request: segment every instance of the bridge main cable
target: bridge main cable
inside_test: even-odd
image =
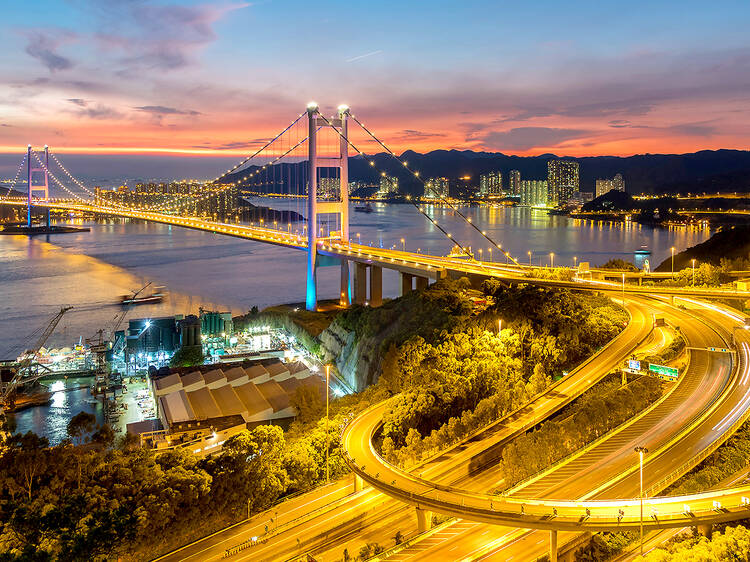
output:
[[[448,206],[483,237],[493,245],[509,259],[513,261],[515,265],[521,267],[521,264],[496,242],[482,230],[474,224],[472,220],[464,214],[454,205],[441,196],[438,198]],[[350,113],[350,117],[387,152],[391,156],[412,174],[416,179],[422,183],[423,187],[437,194],[433,188],[428,186],[424,179],[420,177],[418,173],[414,172],[408,168],[407,164],[401,161],[395,153],[376,136],[354,115]]]

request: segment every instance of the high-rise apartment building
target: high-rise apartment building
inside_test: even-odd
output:
[[[547,205],[548,182],[543,180],[522,180],[520,183],[520,204],[526,206],[539,207],[543,207]]]
[[[520,195],[520,188],[521,176],[520,171],[516,170],[511,170],[509,173],[509,181],[508,190],[510,194],[515,195]]]
[[[565,205],[574,192],[579,191],[579,166],[578,162],[566,160],[550,160],[548,163],[548,177],[547,181],[548,189],[548,204],[554,206]]]
[[[339,197],[340,178],[322,177],[324,178],[319,178],[318,185],[318,196],[327,199],[334,199]]]
[[[625,192],[625,184],[623,175],[619,173],[614,176],[613,181],[614,189],[619,190],[617,191]]]
[[[398,178],[385,175],[382,175],[380,179],[380,183],[378,192],[378,196],[387,196],[394,195],[398,193]]]
[[[424,194],[424,197],[430,199],[443,199],[449,197],[449,182],[448,178],[442,177],[430,178],[426,183]]]
[[[495,196],[500,195],[502,191],[502,174],[498,170],[480,175],[479,195],[482,197]]]
[[[613,190],[624,192],[625,188],[624,179],[622,174],[617,173],[613,179],[596,179],[596,185],[595,196],[598,197],[607,193]]]

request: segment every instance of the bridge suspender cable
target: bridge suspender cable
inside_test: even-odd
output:
[[[275,137],[261,148],[253,154],[247,157],[238,164],[228,170],[207,183],[212,184],[217,182],[224,177],[240,168],[252,159],[257,156],[266,149],[288,131],[303,117],[307,115],[307,111],[306,111],[299,114],[295,120]]]
[[[419,181],[420,181],[425,189],[428,189],[437,195],[442,202],[448,206],[483,237],[493,245],[501,252],[505,254],[507,258],[513,261],[515,265],[520,266],[520,263],[507,252],[482,230],[478,227],[455,206],[441,196],[419,176],[418,172],[415,172],[409,169],[407,164],[399,159],[397,155],[367,128],[357,117],[350,113],[350,117],[391,156],[397,161]]]
[[[423,211],[416,201],[411,201],[415,208],[437,228],[457,247],[468,256],[473,258],[473,257],[470,251],[458,241],[429,215]],[[366,157],[366,154],[351,142],[348,138],[343,136],[339,130],[328,121],[325,116],[319,113],[318,115],[342,138],[359,154]]]
[[[21,163],[20,163],[15,176],[10,186],[5,194],[1,198],[0,196],[0,201],[2,201],[9,196],[14,189],[19,176],[22,170],[23,166],[26,161],[27,153],[24,152]]]

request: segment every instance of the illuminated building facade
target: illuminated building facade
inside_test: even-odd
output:
[[[574,192],[579,191],[579,166],[578,162],[567,160],[550,160],[548,163],[548,177],[547,182],[548,188],[547,203],[552,206],[565,205],[568,201]]]

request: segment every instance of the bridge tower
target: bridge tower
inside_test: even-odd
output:
[[[29,144],[27,148],[27,168],[28,190],[27,215],[27,225],[30,229],[32,225],[32,201],[35,192],[39,192],[43,193],[42,199],[46,202],[49,198],[49,175],[48,171],[49,165],[49,152],[47,144],[44,146],[45,156],[44,167],[35,167],[32,163],[32,146]],[[44,176],[44,183],[39,185],[33,185],[33,172],[43,172]],[[47,218],[47,225],[49,228],[49,209],[46,216]]]
[[[344,105],[338,106],[338,116],[328,121],[319,115],[319,109],[317,103],[311,102],[307,107],[309,129],[308,136],[309,177],[307,211],[308,258],[307,267],[306,306],[307,310],[317,310],[317,272],[318,214],[335,214],[339,216],[340,228],[338,235],[343,242],[348,242],[349,238],[348,162],[348,126],[349,108]],[[318,168],[334,168],[339,170],[340,185],[338,201],[318,201]],[[337,128],[340,134],[338,155],[333,156],[320,156],[318,152],[317,133],[319,128],[330,126]],[[348,260],[341,259],[341,270],[340,304],[347,307],[351,302],[352,289],[350,279]]]

